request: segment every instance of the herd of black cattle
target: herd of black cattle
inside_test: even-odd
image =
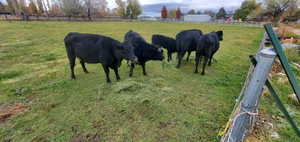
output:
[[[196,62],[195,73],[198,73],[198,66],[204,56],[203,70],[202,68],[202,75],[205,75],[205,68],[207,64],[210,66],[214,55],[218,50],[220,46],[220,43],[223,39],[223,31],[212,32],[204,35],[201,30],[193,29],[191,30],[186,30],[181,32],[176,35],[176,39],[161,35],[152,35],[152,44],[146,42],[146,41],[139,33],[131,31],[131,30],[125,34],[125,39],[123,43],[106,36],[93,34],[69,33],[64,39],[71,70],[71,78],[75,79],[74,69],[76,57],[79,58],[81,64],[84,72],[89,73],[85,66],[85,63],[101,63],[106,75],[107,82],[111,82],[109,75],[109,68],[114,70],[117,80],[120,80],[118,69],[121,65],[123,59],[130,61],[130,71],[129,76],[132,76],[135,65],[141,65],[143,70],[143,74],[147,75],[145,67],[147,61],[153,60],[157,60],[161,61],[164,60],[163,48],[167,49],[168,61],[172,60],[172,53],[177,52],[178,65],[175,67],[180,68],[182,60],[186,53],[188,53],[187,57],[187,61],[189,61],[189,57],[192,51],[196,51],[196,56],[195,60]]]

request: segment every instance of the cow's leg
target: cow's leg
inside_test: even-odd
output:
[[[143,70],[143,74],[146,76],[147,75],[145,67],[146,67],[146,63],[144,62],[142,63],[141,64]]]
[[[103,68],[105,72],[106,76],[107,83],[111,83],[111,81],[109,77],[109,71],[110,73],[109,68],[109,67],[105,65],[102,65]]]
[[[182,58],[180,57],[178,57],[178,63],[176,67],[176,68],[180,68],[181,64],[181,62]]]
[[[189,58],[191,53],[191,51],[188,51],[188,55],[187,56],[186,61],[189,62]]]
[[[134,63],[131,63],[130,70],[129,77],[132,77],[134,68],[135,67]]]
[[[176,68],[180,68],[182,60],[183,56],[184,58],[185,52],[181,54],[181,53],[178,52],[177,59],[178,57],[178,63],[176,67]]]
[[[198,73],[198,66],[200,62],[201,64],[201,58],[202,58],[199,53],[196,53],[195,63],[196,61],[195,68],[195,72],[193,73]]]
[[[69,61],[71,72],[71,79],[76,79],[74,71],[75,64],[76,58],[76,56],[70,56],[69,54],[68,59],[69,57]]]
[[[116,76],[116,79],[119,81],[121,79],[118,72],[118,67],[114,67],[114,71]]]
[[[200,74],[205,75],[205,71],[206,65],[209,59],[209,56],[204,56],[204,60],[202,72],[202,73]]]
[[[85,66],[85,65],[84,61],[80,60],[80,62],[84,72],[87,73],[89,73]]]
[[[171,54],[172,53],[168,52],[168,61],[167,59],[168,63],[171,59],[172,60]]]
[[[211,54],[209,60],[208,66],[211,66],[211,63],[213,59],[213,57],[215,53],[215,52]]]
[[[211,66],[211,64],[213,56],[210,56],[208,63],[208,66]]]

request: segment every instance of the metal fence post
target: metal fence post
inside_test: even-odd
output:
[[[269,73],[275,60],[276,54],[275,52],[270,49],[262,49],[258,54],[256,58],[257,58],[258,62],[256,66],[253,71],[249,81],[246,85],[247,86],[245,89],[243,96],[244,96],[240,103],[240,107],[238,108],[237,109],[236,113],[237,113],[232,121],[232,124],[228,131],[228,133],[223,137],[222,142],[239,142],[243,141],[244,138],[252,126],[253,119],[258,112],[257,111],[261,94]]]

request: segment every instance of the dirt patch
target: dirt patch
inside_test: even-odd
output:
[[[15,104],[13,105],[0,107],[0,123],[3,123],[4,122],[11,117],[25,111],[25,109],[26,111],[28,107],[20,103]]]
[[[260,142],[265,141],[269,139],[273,133],[276,133],[272,122],[275,120],[265,112],[266,111],[260,110],[259,114],[256,118],[254,126],[252,131],[250,135],[245,139],[248,139],[249,142]]]

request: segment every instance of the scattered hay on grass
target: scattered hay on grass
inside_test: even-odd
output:
[[[248,136],[248,141],[251,142],[261,142],[265,141],[269,139],[273,133],[278,133],[275,130],[273,123],[273,118],[267,114],[264,110],[260,110],[258,115],[255,119],[254,126],[252,131],[249,137]]]

